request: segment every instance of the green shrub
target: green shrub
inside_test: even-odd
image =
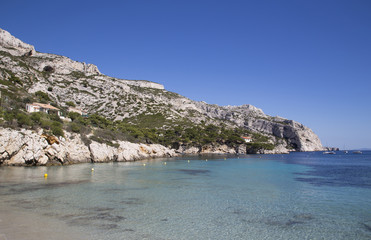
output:
[[[4,119],[7,121],[11,121],[16,118],[16,116],[14,112],[15,111],[5,111],[3,114]]]
[[[51,100],[48,94],[41,91],[37,91],[35,94],[42,103],[47,103],[51,101]]]
[[[40,122],[40,126],[44,129],[50,129],[52,124],[52,122],[50,120],[46,119],[41,119]]]
[[[81,134],[81,139],[83,143],[87,146],[89,146],[90,145],[92,141],[84,134]]]
[[[64,133],[61,127],[56,125],[52,125],[51,127],[52,133],[56,136],[60,136],[64,137]]]
[[[77,119],[82,116],[78,113],[76,112],[70,112],[69,111],[68,116],[73,122],[76,118]]]
[[[48,115],[51,120],[54,121],[61,123],[63,123],[63,122],[58,115],[59,114],[52,112],[54,113],[51,113]]]
[[[17,121],[19,126],[21,127],[24,126],[31,126],[32,124],[31,118],[28,115],[24,113],[18,113],[16,116]]]
[[[71,131],[76,133],[80,133],[81,129],[81,125],[80,125],[76,123],[71,123],[70,128],[71,126]]]
[[[12,82],[20,85],[23,86],[23,84],[21,80],[17,77],[15,75],[11,75],[11,78],[10,76],[9,81],[11,81]]]
[[[69,101],[65,103],[67,104],[65,105],[72,107],[76,107],[75,103],[71,101]]]
[[[247,143],[247,152],[249,153],[253,153],[253,154],[257,153],[262,150],[272,150],[274,149],[274,145],[270,143],[255,143],[251,142],[253,143]]]
[[[36,124],[40,124],[42,114],[39,112],[33,112],[30,117],[32,121]]]

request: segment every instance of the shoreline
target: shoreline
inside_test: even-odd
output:
[[[93,141],[89,144],[84,143],[80,135],[75,133],[65,132],[65,137],[48,136],[41,131],[38,132],[24,129],[17,130],[6,128],[0,128],[0,167],[5,166],[43,166],[68,165],[82,163],[127,162],[167,157],[174,157],[188,155],[205,155],[210,154],[227,156],[232,155],[237,156],[245,154],[287,154],[294,151],[287,149],[282,145],[278,145],[275,149],[271,150],[260,149],[256,152],[250,153],[243,145],[233,146],[229,146],[225,144],[210,144],[202,146],[181,146],[177,149],[171,149],[159,144],[153,144],[133,143],[125,141],[116,141],[114,147],[106,144]],[[324,149],[313,149],[319,151]]]
[[[59,167],[67,166],[85,164],[96,164],[119,163],[130,163],[144,161],[158,160],[167,158],[192,157],[205,157],[209,156],[210,160],[218,157],[231,158],[235,157],[238,158],[246,156],[250,156],[271,155],[287,155],[293,153],[303,153],[303,151],[291,151],[287,153],[263,153],[249,154],[227,153],[217,153],[219,152],[211,153],[210,152],[204,153],[179,153],[173,156],[146,157],[128,161],[118,161],[112,160],[95,162],[93,161],[87,162],[71,161],[61,164],[60,162],[50,163],[43,165],[18,164],[14,165],[0,165],[0,168],[11,167],[46,167],[61,166]],[[305,151],[307,153],[318,152],[323,152],[322,151]]]

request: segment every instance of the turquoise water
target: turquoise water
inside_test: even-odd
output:
[[[253,155],[225,158],[221,156],[186,157],[145,161],[130,163],[83,164],[60,167],[0,167],[0,236],[13,240],[12,231],[23,231],[18,228],[4,227],[8,214],[24,214],[39,221],[40,232],[58,226],[58,232],[73,232],[83,239],[371,239],[371,152],[365,152],[361,155],[339,153],[335,155],[324,155],[320,153],[294,153],[287,155]],[[44,173],[48,173],[48,178],[44,180]]]

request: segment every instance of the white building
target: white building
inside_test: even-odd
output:
[[[57,116],[61,116],[61,114],[60,109],[56,108],[57,107],[52,106],[49,104],[44,104],[35,102],[31,104],[26,104],[26,110],[31,113],[34,112],[43,112],[49,114],[51,112],[55,112],[59,115]]]
[[[252,142],[252,138],[250,137],[246,137],[242,136],[242,137],[245,141],[247,143]]]

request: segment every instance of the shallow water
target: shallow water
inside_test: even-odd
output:
[[[294,153],[287,155],[254,155],[231,157],[224,160],[224,156],[187,157],[126,163],[84,164],[60,167],[0,167],[0,239],[182,239],[371,239],[371,152],[365,152],[361,155],[339,153],[335,155],[323,155],[319,153]],[[48,173],[48,178],[44,180],[44,173]]]

